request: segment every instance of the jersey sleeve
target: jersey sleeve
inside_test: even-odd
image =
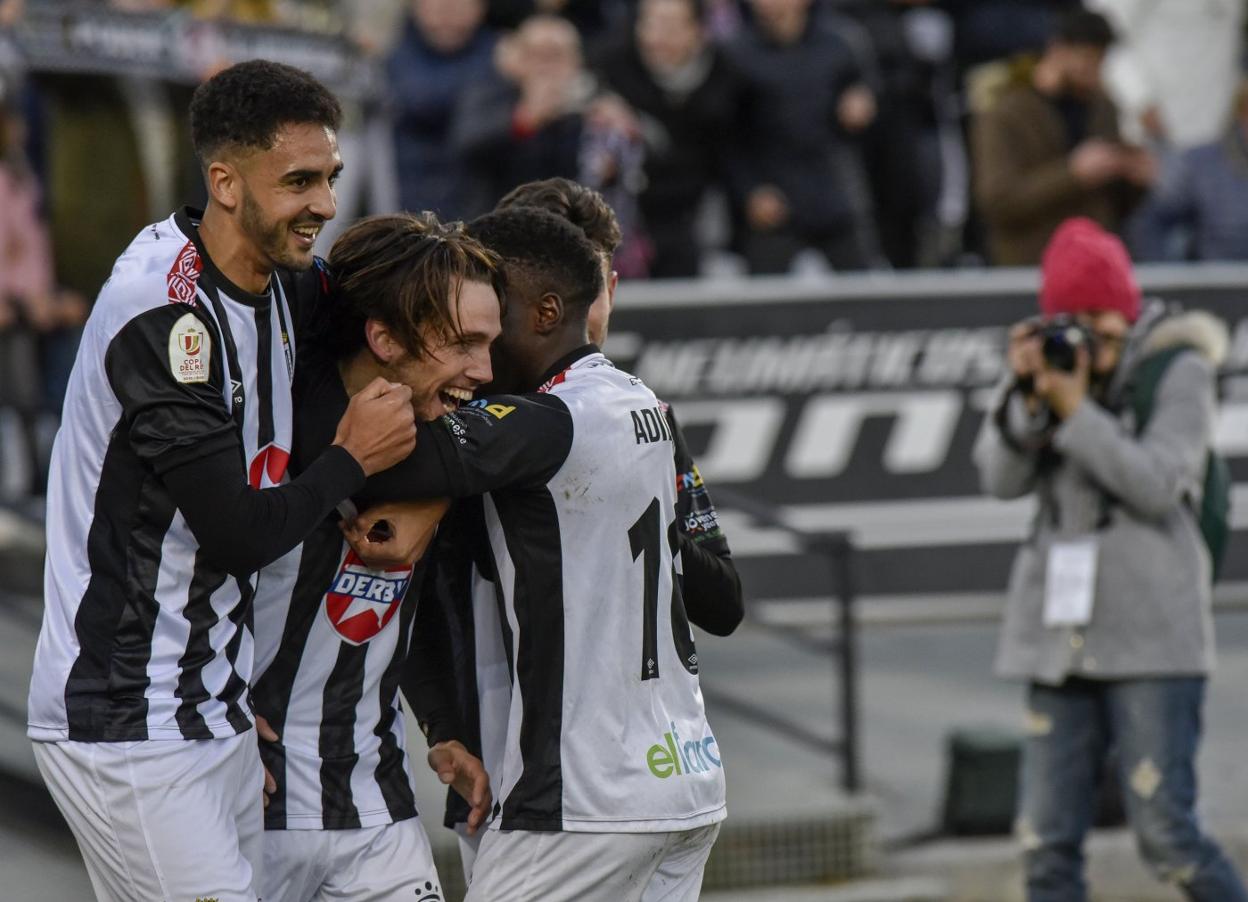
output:
[[[677,494],[676,509],[678,530],[696,545],[717,556],[729,555],[728,543],[719,523],[718,515],[702,477],[688,449],[687,442],[670,406],[664,404],[664,413],[673,436],[675,449],[674,453],[677,478]]]
[[[501,395],[477,400],[430,423],[419,425],[416,450],[402,463],[370,478],[363,493],[355,499],[361,510],[383,501],[398,501],[445,496],[463,498],[505,488],[518,488],[544,484],[557,472],[568,456],[573,438],[572,417],[565,403],[554,395],[537,394],[521,396]]]
[[[129,320],[111,340],[105,353],[105,371],[109,385],[122,407],[122,425],[136,454],[159,473],[237,445],[240,440],[224,400],[224,361],[217,343],[215,326],[204,320],[195,309],[181,304],[170,304],[151,309]]]

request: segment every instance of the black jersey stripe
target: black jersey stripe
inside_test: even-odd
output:
[[[144,694],[149,682],[146,672],[158,608],[155,598],[161,540],[173,519],[174,507],[158,480],[153,479],[129,444],[125,431],[120,424],[114,430],[103,460],[86,551],[92,575],[75,616],[74,628],[79,651],[66,681],[65,693],[68,739],[75,741],[113,741],[146,739],[148,702]],[[128,547],[135,550],[133,578],[123,582],[113,562],[126,559]]]
[[[197,551],[184,615],[190,627],[184,653],[179,661],[180,672],[175,694],[181,701],[175,715],[183,738],[193,740],[212,739],[214,734],[199,709],[200,705],[211,697],[204,684],[202,668],[214,660],[216,655],[212,646],[210,632],[220,619],[212,603],[213,596],[226,582],[228,574],[206,563]]]
[[[419,564],[414,569],[405,597],[395,602],[401,605],[399,612],[399,635],[395,650],[381,678],[377,703],[379,717],[373,733],[380,739],[379,760],[374,776],[391,817],[396,821],[416,816],[416,806],[404,761],[405,757],[394,731],[405,728],[403,720],[398,717],[395,703],[409,647],[423,572],[423,566]]]
[[[264,717],[279,736],[284,734],[285,722],[297,674],[322,598],[309,587],[324,587],[329,584],[339,561],[341,535],[336,528],[329,530],[319,526],[303,543],[290,609],[284,627],[279,649],[273,661],[256,683],[253,694],[256,712]],[[267,829],[285,829],[287,815],[286,778],[286,757],[284,747],[280,743],[261,743],[262,758],[276,780],[277,788],[265,810],[265,823]]]
[[[272,340],[271,309],[268,304],[254,309],[254,318],[257,338],[256,342],[257,360],[257,388],[258,408],[257,449],[263,449],[273,441],[275,434],[274,416],[272,406],[273,375],[272,368]]]
[[[506,493],[492,495],[515,570],[513,605],[519,636],[513,681],[522,697],[523,715],[518,739],[523,771],[502,807],[501,829],[559,830],[562,826],[562,767],[561,752],[564,646],[564,606],[561,539],[556,504],[547,489],[522,495]]]
[[[225,656],[230,666],[230,675],[222,689],[215,697],[225,706],[227,720],[237,732],[245,732],[251,725],[251,720],[243,705],[245,695],[247,691],[247,681],[238,673],[237,662],[245,632],[251,633],[253,589],[248,580],[236,579],[241,598],[230,611],[229,618],[235,627],[234,634],[225,650]]]
[[[342,829],[359,828],[360,822],[350,778],[359,760],[354,741],[357,709],[362,697],[368,646],[352,646],[344,641],[323,690],[322,720],[319,735],[319,753],[321,758],[322,822],[325,829]]]

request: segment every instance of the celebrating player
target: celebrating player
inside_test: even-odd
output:
[[[421,430],[420,450],[406,463],[373,481],[386,500],[444,493],[460,496],[487,493],[479,500],[481,546],[474,589],[496,599],[502,610],[500,657],[509,681],[498,768],[496,814],[474,869],[469,900],[696,899],[702,870],[724,814],[722,761],[705,718],[697,678],[697,660],[676,574],[676,479],[672,436],[656,399],[636,378],[616,370],[587,339],[586,314],[604,284],[600,258],[579,230],[545,211],[521,207],[488,215],[470,225],[470,231],[504,258],[509,303],[494,355],[494,387],[526,392],[481,398]],[[486,715],[481,724],[497,730],[496,718]],[[490,631],[477,629],[478,642],[490,639]]]
[[[77,839],[98,898],[256,900],[253,884],[261,837],[260,766],[247,690],[252,673],[254,572],[296,545],[369,475],[408,454],[414,435],[409,390],[377,380],[354,398],[322,454],[292,483],[284,475],[292,439],[291,393],[297,324],[306,295],[320,289],[312,249],[318,230],[335,213],[333,182],[341,167],[335,136],[340,114],[336,100],[305,72],[254,61],[229,68],[198,88],[191,105],[191,134],[208,183],[209,203],[202,215],[188,209],[143,230],[117,262],[86,327],[66,399],[63,426],[54,446],[48,505],[45,611],[31,684],[28,727],[40,771]]]
[[[489,592],[472,592],[469,587],[481,570],[474,561],[484,544],[476,534],[478,518],[463,508],[475,502],[459,502],[445,520],[438,536],[437,579],[429,581],[433,602],[445,605],[444,617],[454,626],[455,665],[468,748],[484,757],[488,771],[497,772],[510,701],[510,676],[498,637],[500,629],[497,606]],[[677,527],[683,576],[682,591],[689,620],[713,635],[730,635],[744,614],[741,585],[714,507],[670,405],[660,404],[673,438],[677,479]],[[601,262],[604,284],[586,316],[589,341],[603,347],[619,275],[612,270],[612,258],[622,236],[615,213],[599,192],[562,177],[521,184],[499,202],[498,209],[526,206],[548,210],[578,227],[595,247]],[[467,831],[469,810],[460,794],[448,791],[445,825],[457,832],[465,875],[469,878],[482,833]],[[439,662],[434,656],[420,656],[409,661],[408,684],[436,683],[436,674],[428,671]],[[391,509],[383,513],[397,522],[402,516]],[[475,600],[470,606],[461,601],[468,595]],[[419,716],[423,712],[408,692]],[[367,541],[361,543],[362,551],[369,554]],[[411,531],[419,533],[418,518]]]
[[[415,544],[405,557],[375,568],[352,551],[334,519],[326,518],[303,544],[292,563],[297,579],[287,603],[271,606],[279,614],[257,622],[258,668],[264,667],[255,691],[257,713],[266,718],[276,740],[262,744],[262,756],[274,780],[267,808],[264,865],[258,881],[265,899],[298,900],[315,898],[433,900],[442,898],[428,839],[417,815],[405,749],[404,722],[398,702],[399,676],[411,645],[416,657],[432,658],[431,671],[449,677],[444,630],[422,618],[440,610],[415,604],[424,571],[424,551],[448,502],[435,500],[418,509]],[[444,226],[432,218],[403,214],[365,219],[344,232],[332,249],[333,297],[302,344],[295,392],[298,417],[322,415],[306,405],[325,392],[354,395],[378,378],[407,384],[422,419],[443,415],[491,379],[489,344],[499,334],[501,286],[497,259],[458,227]],[[440,717],[429,760],[465,797],[474,830],[489,810],[488,782],[479,761],[467,753],[452,719]],[[454,710],[454,685],[427,685],[423,705]],[[291,468],[298,473],[322,448],[299,441]]]

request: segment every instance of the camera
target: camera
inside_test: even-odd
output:
[[[1047,367],[1053,370],[1072,372],[1076,369],[1079,347],[1085,348],[1089,358],[1094,358],[1097,350],[1095,333],[1070,316],[1059,316],[1049,320],[1038,321],[1034,324],[1031,335],[1040,338],[1042,357]],[[1026,376],[1018,379],[1018,388],[1029,394],[1034,390],[1034,377]]]
[[[1079,347],[1085,348],[1090,359],[1096,354],[1096,340],[1093,332],[1073,318],[1063,316],[1038,324],[1037,333],[1041,339],[1041,351],[1046,364],[1050,369],[1071,372],[1075,371]]]

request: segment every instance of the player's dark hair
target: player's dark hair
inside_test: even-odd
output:
[[[503,286],[499,257],[465,232],[462,222],[442,223],[431,213],[402,213],[364,218],[351,226],[335,241],[328,260],[333,284],[332,296],[314,326],[314,343],[340,361],[365,346],[365,321],[374,318],[386,324],[409,353],[421,359],[430,353],[429,338],[442,341],[462,334],[451,289],[467,281],[491,284],[502,302]]]
[[[290,66],[265,60],[252,60],[229,67],[196,88],[190,103],[190,127],[194,151],[204,167],[219,153],[232,148],[265,150],[271,148],[281,127],[290,124],[318,124],[337,130],[341,121],[341,106],[328,89],[307,72]]]
[[[1052,38],[1055,43],[1077,46],[1088,46],[1104,50],[1114,43],[1115,35],[1112,27],[1106,18],[1098,13],[1085,10],[1076,10],[1063,15],[1056,24]]]
[[[514,188],[499,201],[495,209],[501,210],[519,206],[537,207],[558,215],[581,229],[598,251],[609,259],[614,253],[622,241],[622,232],[616,215],[603,196],[596,190],[562,177],[556,177],[526,183]]]
[[[599,257],[595,247],[580,229],[561,217],[536,207],[516,206],[482,215],[468,224],[467,231],[502,258],[508,284],[514,293],[522,291],[530,297],[551,293],[558,295],[572,315],[583,318],[603,287],[603,275]]]

